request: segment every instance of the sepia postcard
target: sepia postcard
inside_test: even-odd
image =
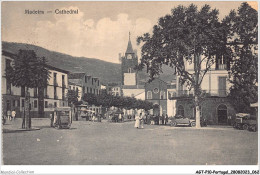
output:
[[[2,98],[1,109],[2,114],[1,155],[1,174],[137,174],[259,174],[258,127],[258,1],[76,1],[1,1],[1,94]]]

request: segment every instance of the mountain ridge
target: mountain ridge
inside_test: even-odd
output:
[[[45,57],[49,65],[72,72],[84,72],[88,75],[95,76],[93,77],[98,77],[103,84],[114,82],[121,83],[121,64],[108,62],[97,58],[79,57],[73,56],[55,51],[52,51],[36,45],[23,43],[11,42],[2,41],[2,50],[16,54],[18,53],[19,49],[23,49],[34,50],[37,56],[41,57]],[[171,76],[172,73],[169,74],[170,69],[168,68],[167,68],[162,72],[166,72],[160,77],[165,81],[169,81],[172,79]],[[145,70],[140,72],[140,76],[144,80],[148,79],[148,75]]]

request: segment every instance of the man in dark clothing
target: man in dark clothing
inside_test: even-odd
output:
[[[163,112],[162,119],[162,125],[166,124],[164,123],[165,121],[165,114]]]
[[[165,125],[167,125],[168,121],[168,115],[166,113]]]

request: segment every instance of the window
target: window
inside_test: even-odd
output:
[[[7,100],[6,103],[7,107],[7,111],[10,110],[11,110],[11,105],[9,100]]]
[[[132,73],[132,72],[131,68],[128,68],[128,73]]]
[[[94,80],[93,82],[94,79],[92,77],[92,86],[93,84]]]
[[[17,107],[20,107],[20,100],[17,100]]]
[[[54,86],[54,99],[57,99],[57,88],[58,87]]]
[[[147,99],[152,99],[152,93],[153,92],[149,91],[147,93]]]
[[[22,99],[22,107],[24,107],[25,103],[24,99]]]
[[[8,77],[6,80],[6,92],[7,94],[11,94],[11,82]]]
[[[37,108],[37,100],[34,100],[34,108]]]
[[[57,107],[57,102],[54,102],[54,107]]]
[[[25,97],[25,87],[23,85],[21,88],[21,97]]]
[[[98,87],[99,85],[99,79],[98,81]]]
[[[47,98],[48,98],[47,90],[47,86],[45,89],[44,87],[44,97]]]
[[[89,88],[87,86],[87,94],[89,92]]]
[[[45,108],[48,108],[48,101],[45,101]]]
[[[58,85],[57,84],[57,73],[54,73],[54,86]]]
[[[62,75],[62,87],[65,87],[65,75]]]
[[[37,97],[38,93],[37,92],[37,88],[34,88],[34,97]]]
[[[62,100],[65,100],[65,88],[62,88]]]
[[[90,93],[92,93],[92,88],[90,88]]]
[[[226,84],[227,80],[226,79],[228,78],[224,77],[219,77],[218,82],[218,86],[219,90],[218,88],[219,94],[219,96],[222,97],[226,97],[227,93],[227,85]]]
[[[181,105],[179,105],[178,108],[177,115],[185,116],[184,115],[184,107]]]
[[[85,87],[83,87],[83,93],[85,93]]]
[[[160,91],[159,90],[158,88],[154,88],[153,92],[156,94]]]
[[[165,99],[165,95],[166,96],[164,91],[161,91],[160,94],[160,99]]]

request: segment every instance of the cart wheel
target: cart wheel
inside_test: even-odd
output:
[[[175,127],[177,124],[176,122],[173,122],[172,121],[171,126]]]
[[[255,132],[256,132],[256,125],[253,125],[251,128],[252,131]]]
[[[242,126],[243,130],[248,130],[248,124],[245,124]]]
[[[237,124],[235,122],[233,125],[233,128],[237,128]]]
[[[194,123],[193,121],[191,124],[191,127],[195,127],[196,125],[195,121]]]

